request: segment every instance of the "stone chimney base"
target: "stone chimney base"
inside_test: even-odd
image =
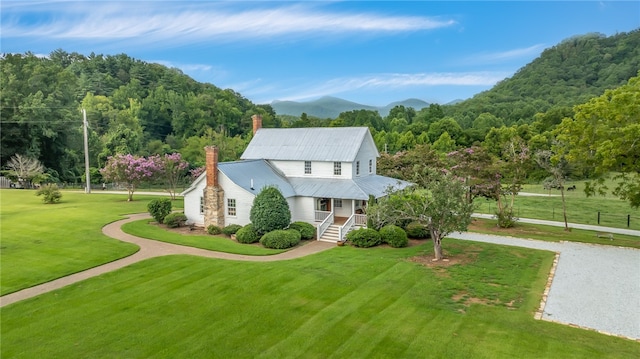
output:
[[[206,229],[210,225],[214,225],[223,228],[225,225],[225,216],[224,193],[223,189],[218,186],[214,187],[205,187],[203,192],[204,198],[204,225]]]

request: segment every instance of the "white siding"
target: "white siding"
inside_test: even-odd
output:
[[[311,167],[312,171],[311,174],[305,174],[305,161],[269,161],[272,165],[282,172],[287,177],[299,177],[322,178],[350,178],[350,163],[346,162],[342,162],[342,175],[334,175],[334,162],[311,161]]]
[[[203,191],[207,181],[203,178],[200,182],[196,183],[196,188],[185,195],[183,199],[184,203],[184,212],[187,219],[187,223],[192,224],[199,226],[204,226],[204,215],[200,213],[200,199],[203,195]]]
[[[225,221],[225,226],[232,224],[246,225],[246,224],[250,223],[250,212],[255,195],[251,194],[241,187],[232,182],[228,177],[221,172],[219,172],[218,178],[220,184],[224,191]],[[228,216],[227,199],[235,199],[236,203],[236,216]]]
[[[376,174],[376,168],[377,150],[373,142],[369,141],[365,138],[353,164],[352,165],[352,170],[353,178],[365,176],[371,174]],[[356,173],[356,163],[358,160],[360,163],[358,176]],[[372,160],[372,171],[373,172],[369,173],[369,160]]]
[[[295,205],[290,207],[292,211],[292,222],[299,221],[307,222],[314,224],[315,218],[314,199],[309,197],[293,197],[292,199]]]
[[[335,206],[336,200],[335,198],[334,201],[334,208],[335,216],[340,217],[350,217],[352,214],[352,200],[350,199],[343,199],[342,202],[342,207],[339,207]]]

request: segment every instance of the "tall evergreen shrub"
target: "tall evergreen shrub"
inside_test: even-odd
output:
[[[276,186],[269,186],[264,188],[254,199],[250,214],[250,220],[253,225],[254,230],[260,235],[276,230],[284,229],[288,227],[291,221],[291,215],[288,203]]]

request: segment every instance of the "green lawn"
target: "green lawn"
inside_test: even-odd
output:
[[[640,343],[599,334],[595,332],[533,319],[554,255],[549,252],[452,240],[445,240],[445,252],[455,258],[466,258],[468,263],[447,267],[429,268],[407,259],[417,254],[433,256],[430,243],[403,249],[338,247],[309,257],[287,261],[262,263],[227,261],[184,256],[154,258],[105,275],[0,309],[1,317],[2,357],[23,358],[148,358],[276,358],[293,357],[316,358],[425,358],[631,358],[640,356]]]
[[[640,209],[632,209],[627,202],[611,197],[595,197],[587,198],[582,191],[572,191],[567,193],[566,201],[567,205],[567,216],[568,222],[594,225],[598,225],[598,212],[600,212],[600,225],[619,228],[626,228],[640,230]],[[527,218],[532,218],[557,221],[563,222],[562,203],[561,196],[528,197],[520,195],[516,197],[515,208],[516,217]],[[476,199],[478,207],[475,212],[493,214],[496,210],[496,202],[483,199]],[[630,216],[630,226],[627,227],[628,216]],[[552,194],[559,195],[559,191],[555,190]]]
[[[154,225],[149,224],[152,220],[146,219],[126,223],[122,227],[123,231],[129,234],[145,238],[210,250],[229,253],[251,255],[271,255],[287,251],[285,250],[268,249],[261,246],[244,244],[233,241],[223,235],[218,236],[206,235],[186,235],[174,233]]]
[[[597,237],[594,231],[590,231],[577,229],[573,229],[569,232],[565,231],[563,227],[558,227],[518,222],[513,228],[501,228],[497,227],[497,220],[491,220],[474,218],[472,225],[469,227],[469,231],[498,235],[509,236],[528,239],[533,239],[556,242],[563,241],[577,242],[625,247],[636,248],[640,248],[640,237],[618,234],[613,234],[613,241],[605,237]]]
[[[154,196],[134,195],[134,201],[128,203],[126,194],[116,195],[95,193],[90,195],[75,191],[63,191],[61,203],[46,205],[42,203],[42,197],[37,197],[34,190],[2,189],[0,193],[0,239],[1,243],[0,264],[0,294],[6,294],[42,283],[127,256],[138,251],[137,246],[112,239],[103,235],[100,230],[105,224],[120,219],[125,214],[145,212],[147,204]],[[182,201],[173,201],[176,207],[182,207]]]

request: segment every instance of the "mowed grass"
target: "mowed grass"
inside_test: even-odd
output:
[[[122,226],[122,230],[129,234],[144,238],[199,248],[216,251],[229,253],[251,255],[273,255],[287,250],[278,250],[265,248],[259,245],[252,245],[239,243],[232,240],[223,235],[218,236],[206,235],[188,235],[175,233],[155,225],[150,224],[152,220],[145,219],[127,223]]]
[[[475,218],[468,229],[470,231],[496,235],[556,242],[564,241],[619,246],[621,247],[640,248],[640,237],[618,234],[612,234],[613,240],[606,237],[596,237],[597,232],[572,228],[571,231],[565,231],[563,227],[558,227],[518,222],[513,228],[499,228],[497,225],[497,220],[492,220]]]
[[[582,191],[569,191],[566,197],[567,218],[568,222],[640,230],[640,209],[633,209],[627,202],[611,197],[586,197]],[[545,196],[537,197],[520,195],[516,197],[515,206],[515,216],[522,218],[531,218],[563,222],[562,200],[558,190],[550,192],[557,196]],[[477,208],[476,212],[480,213],[495,214],[496,208],[496,202],[483,199],[476,199]],[[598,225],[598,212],[600,212],[600,222]],[[626,226],[630,215],[629,227]]]
[[[403,249],[382,248],[364,249],[341,247],[296,260],[263,263],[228,261],[185,256],[158,257],[1,309],[2,357],[23,358],[178,358],[364,358],[630,358],[640,356],[640,343],[558,324],[533,319],[554,255],[549,252],[446,239],[444,251],[454,258],[465,257],[467,263],[431,269],[408,259],[416,255],[432,256],[431,243]]]
[[[119,219],[125,214],[145,212],[148,201],[158,196],[134,195],[134,201],[128,203],[126,194],[104,194],[98,193],[86,194],[81,192],[63,191],[61,203],[55,204],[43,204],[42,197],[36,196],[33,190],[2,189],[0,193],[0,250],[0,294],[6,294],[42,283],[127,256],[138,251],[137,246],[110,238],[101,233],[101,228],[106,224]],[[178,204],[182,208],[182,201],[173,201]]]

